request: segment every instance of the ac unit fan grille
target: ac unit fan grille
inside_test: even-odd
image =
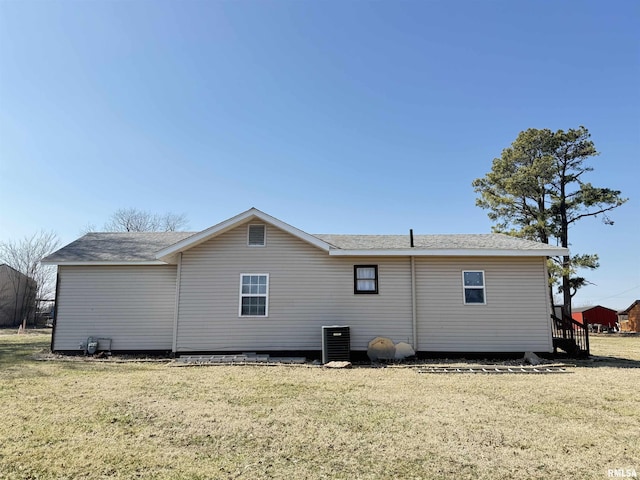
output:
[[[350,327],[346,326],[324,326],[322,329],[322,351],[323,363],[327,363],[333,361],[350,361]]]

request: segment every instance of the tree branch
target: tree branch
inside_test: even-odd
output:
[[[600,214],[614,209],[621,205],[612,205],[606,208],[604,208],[595,212],[591,212],[575,216],[575,217],[568,219],[567,224],[571,224],[580,219],[583,218]]]

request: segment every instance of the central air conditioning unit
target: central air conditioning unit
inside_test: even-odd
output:
[[[322,326],[322,362],[327,363],[333,361],[350,361],[350,326]]]

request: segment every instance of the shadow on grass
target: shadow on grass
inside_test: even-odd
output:
[[[14,341],[10,343],[4,342],[0,342],[0,379],[34,378],[51,376],[51,373],[42,368],[34,359],[34,354],[43,350],[42,346],[29,341],[26,342]]]
[[[22,341],[18,341],[4,342],[0,341],[0,368],[8,366],[16,366],[22,363],[32,362],[34,354],[43,350],[48,349],[48,341],[45,337],[41,341],[35,342],[32,340],[26,338]]]
[[[610,356],[601,356],[593,355],[586,359],[575,360],[575,364],[580,367],[593,368],[603,367],[612,368],[640,368],[640,360],[627,359],[625,358]]]
[[[62,373],[68,373],[89,374],[97,368],[103,368],[104,362],[57,360],[59,359],[42,359],[49,354],[49,341],[50,337],[43,335],[37,337],[28,335],[0,336],[0,380],[7,379],[48,377]],[[135,368],[129,368],[130,372]]]

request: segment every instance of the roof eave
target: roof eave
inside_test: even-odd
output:
[[[121,260],[117,261],[74,261],[52,260],[44,260],[40,263],[44,265],[67,266],[115,266],[148,265],[168,265],[168,263],[164,261],[158,260],[134,261],[125,261]]]
[[[329,254],[333,256],[459,256],[482,257],[490,256],[533,257],[559,256],[568,254],[568,249],[535,249],[530,250],[508,249],[430,249],[406,248],[404,249],[331,249]]]

